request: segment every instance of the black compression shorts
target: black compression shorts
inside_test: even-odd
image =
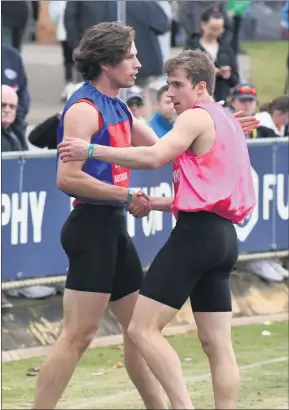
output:
[[[140,294],[179,310],[190,296],[193,311],[208,312],[232,311],[229,277],[238,257],[238,245],[236,232],[232,222],[215,214],[204,211],[192,213],[180,212],[179,219],[168,240],[159,252],[150,267],[144,281]]]
[[[101,293],[111,294],[110,300],[114,301],[140,289],[143,279],[143,270],[138,255],[126,228],[126,222],[124,210],[116,207],[108,206],[85,204],[79,204],[71,213],[65,223],[61,232],[61,242],[69,260],[69,266],[66,284],[66,288],[74,290]]]

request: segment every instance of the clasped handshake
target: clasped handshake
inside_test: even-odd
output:
[[[140,218],[144,217],[148,215],[152,209],[149,196],[142,191],[138,191],[138,192],[133,194],[131,202],[127,205],[126,210],[132,215],[136,218]]]

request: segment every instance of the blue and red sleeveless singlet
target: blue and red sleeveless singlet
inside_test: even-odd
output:
[[[63,111],[59,124],[57,136],[58,144],[63,140],[64,124],[64,118],[65,114],[72,105],[79,102],[85,102],[95,107],[96,113],[99,117],[99,131],[91,139],[91,143],[107,146],[118,147],[131,147],[131,139],[132,117],[125,103],[118,98],[109,97],[101,93],[86,81],[83,86],[75,92],[67,102]],[[88,159],[84,164],[82,170],[91,176],[103,182],[113,185],[125,187],[129,187],[130,179],[130,169],[93,159]],[[72,193],[65,193],[68,195],[76,198],[75,205],[81,202],[84,202],[121,207],[125,205],[118,201],[97,200],[90,198],[80,198]]]

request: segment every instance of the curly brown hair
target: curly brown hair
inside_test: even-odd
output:
[[[125,59],[129,52],[134,40],[134,31],[132,27],[126,26],[118,22],[103,22],[88,29],[81,40],[79,46],[74,50],[73,55],[76,67],[85,81],[96,80],[102,72],[101,65],[104,64],[115,66]]]
[[[186,72],[188,77],[191,81],[194,86],[203,81],[206,83],[208,93],[212,95],[214,94],[215,84],[215,68],[214,63],[212,59],[208,53],[198,49],[194,50],[187,50],[183,51],[176,56],[168,60],[167,61],[164,66],[164,70],[167,75],[171,75],[175,71],[178,69],[184,69]]]

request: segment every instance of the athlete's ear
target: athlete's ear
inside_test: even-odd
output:
[[[100,67],[102,71],[107,72],[108,70],[108,65],[102,64],[100,64]]]
[[[207,88],[206,83],[205,81],[202,81],[200,82],[196,85],[197,93],[198,96],[201,96],[206,89]]]

